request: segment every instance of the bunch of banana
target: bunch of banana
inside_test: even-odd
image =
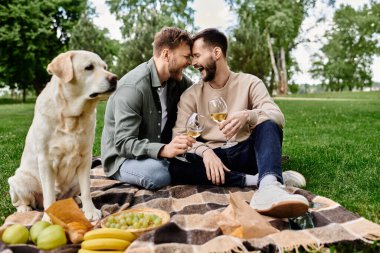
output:
[[[81,245],[81,249],[77,253],[93,253],[97,252],[102,253],[110,252],[114,253],[123,252],[130,245],[132,241],[136,239],[136,236],[132,233],[121,229],[111,228],[98,228],[100,229],[95,229],[88,232],[84,235],[84,240]]]

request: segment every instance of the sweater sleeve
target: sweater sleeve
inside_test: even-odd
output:
[[[272,120],[283,129],[285,123],[285,119],[283,114],[280,109],[270,96],[266,87],[263,82],[259,78],[255,78],[251,87],[250,91],[250,95],[252,104],[252,108],[248,108],[249,118],[248,122],[251,127],[255,127],[256,125],[261,123],[267,120]]]

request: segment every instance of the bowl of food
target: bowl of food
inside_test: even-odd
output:
[[[151,230],[156,229],[169,222],[170,220],[170,215],[166,212],[158,209],[148,208],[133,208],[131,209],[125,210],[112,214],[105,218],[101,222],[101,227],[122,229],[133,233],[137,235],[141,235],[141,234]]]

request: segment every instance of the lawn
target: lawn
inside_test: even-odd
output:
[[[375,222],[380,224],[380,195],[377,191],[380,187],[379,172],[380,168],[380,92],[358,93],[331,93],[312,95],[295,96],[287,99],[276,99],[277,103],[285,114],[286,122],[284,133],[283,154],[290,156],[290,161],[284,165],[284,169],[291,169],[296,170],[304,174],[307,180],[307,185],[306,189],[316,194],[328,197],[343,205],[347,209]],[[5,197],[0,199],[0,223],[3,223],[6,216],[15,211],[11,205],[8,190],[7,178],[13,175],[20,161],[25,137],[33,116],[33,103],[19,104],[0,103],[0,165],[0,175],[3,179],[0,183],[1,195]],[[100,155],[100,137],[102,129],[105,105],[103,101],[98,107],[98,117],[94,155]]]

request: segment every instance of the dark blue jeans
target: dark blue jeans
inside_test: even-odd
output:
[[[259,173],[259,182],[265,175],[273,175],[282,183],[281,153],[282,149],[283,130],[277,124],[272,121],[265,121],[255,127],[248,139],[230,148],[226,149],[217,148],[212,150],[232,172],[225,171],[225,182],[224,186],[232,186],[245,187],[245,174],[249,174],[254,175]],[[183,162],[177,159],[171,159],[169,167],[169,171],[172,179],[172,184],[210,185],[212,185],[212,181],[208,180],[202,157],[192,153],[187,153],[186,157],[190,163]]]

